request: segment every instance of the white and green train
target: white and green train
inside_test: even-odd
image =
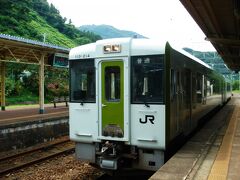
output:
[[[101,40],[90,44],[80,46],[72,49],[69,56],[70,70],[70,101],[69,105],[70,119],[70,139],[76,142],[76,154],[79,159],[88,161],[98,165],[104,169],[116,170],[120,168],[132,168],[150,170],[156,170],[165,163],[167,152],[171,150],[179,140],[183,139],[189,135],[198,125],[203,117],[216,108],[224,104],[231,95],[231,85],[225,81],[224,78],[213,70],[206,64],[183,51],[179,51],[171,47],[169,43],[163,43],[147,39],[118,38],[114,39]]]

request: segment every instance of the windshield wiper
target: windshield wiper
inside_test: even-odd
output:
[[[84,101],[81,101],[80,104],[82,107],[84,105]]]
[[[85,102],[85,98],[82,98],[80,102],[80,105],[83,106]]]
[[[143,101],[144,105],[149,108],[151,106],[147,103],[146,99],[146,96],[144,96]]]

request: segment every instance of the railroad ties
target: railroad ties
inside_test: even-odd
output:
[[[27,150],[20,152],[16,154],[10,154],[4,157],[0,157],[0,177],[4,175],[26,167],[31,166],[38,163],[52,158],[63,154],[73,153],[75,149],[75,144],[69,140],[68,136],[63,137],[50,142],[44,143],[42,145],[31,148],[28,148]]]

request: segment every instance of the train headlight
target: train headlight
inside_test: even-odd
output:
[[[107,45],[103,46],[103,52],[106,53],[117,53],[121,52],[121,45],[117,44],[113,45]]]
[[[105,45],[103,48],[104,53],[110,53],[111,51],[111,45]]]
[[[112,52],[121,52],[121,46],[119,45],[112,45]]]

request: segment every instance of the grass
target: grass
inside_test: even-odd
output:
[[[39,106],[39,101],[37,96],[33,96],[32,98],[28,96],[25,100],[24,98],[27,96],[22,96],[20,97],[10,97],[6,98],[6,102],[7,104],[6,108],[9,109],[16,109],[33,108],[38,108]],[[53,106],[53,102],[52,104],[49,100],[45,100],[45,107],[48,106]]]
[[[31,107],[38,107],[39,105],[39,97],[35,95],[33,95],[30,93],[26,93],[18,96],[14,96],[6,97],[6,102],[8,110],[9,108],[12,109],[20,108]],[[49,100],[45,98],[45,102],[46,104],[52,102],[50,101]]]
[[[7,109],[16,109],[29,108],[35,108],[39,106],[39,104],[30,104],[26,105],[22,104],[17,104],[19,105],[11,105],[7,106]]]
[[[10,105],[11,103],[11,105],[22,104],[28,105],[29,104],[34,104],[38,103],[39,99],[38,96],[33,95],[29,94],[22,94],[24,95],[14,96],[6,97],[6,103]]]
[[[240,93],[240,90],[233,90],[232,92],[233,94],[237,94]]]
[[[9,110],[20,109],[26,109],[35,108],[39,108],[39,104],[29,104],[27,105],[23,104],[20,104],[16,105],[10,105],[5,108]],[[53,103],[48,103],[46,104],[45,102],[44,107],[54,107]],[[58,107],[60,105],[65,106],[65,103],[58,103]]]

